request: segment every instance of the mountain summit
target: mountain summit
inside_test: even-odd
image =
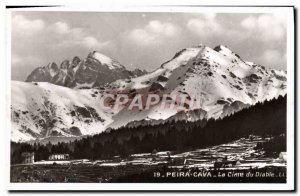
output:
[[[118,62],[96,51],[94,51],[88,54],[86,59],[81,60],[79,57],[75,56],[70,63],[70,60],[65,60],[58,66],[55,62],[51,63],[46,66],[36,68],[31,74],[27,77],[26,82],[47,82],[58,85],[73,88],[92,88],[99,87],[103,85],[114,81],[118,79],[122,79],[134,77],[142,75],[147,72],[137,69],[133,71],[126,70],[126,68]]]

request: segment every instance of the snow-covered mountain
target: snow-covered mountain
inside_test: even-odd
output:
[[[123,126],[138,126],[142,124],[158,124],[168,120],[184,120],[193,121],[201,119],[221,118],[257,103],[286,94],[286,72],[266,68],[260,65],[242,60],[239,56],[223,45],[212,48],[201,45],[184,49],[175,54],[173,58],[163,64],[156,70],[150,73],[134,78],[118,80],[98,89],[73,89],[42,82],[36,83],[12,82],[12,141],[22,141],[53,136],[64,136],[69,137],[79,135],[89,135],[102,132],[109,128],[117,128]],[[133,98],[136,94],[150,95],[148,94],[170,95],[171,98],[160,102],[170,102],[173,96],[183,95],[187,97],[185,101],[187,104],[197,97],[201,98],[201,102],[188,107],[184,104],[184,108],[179,107],[163,109],[157,104],[149,109],[137,110],[128,110],[126,105],[112,111],[107,111],[100,107],[99,100],[107,93],[128,95]],[[108,60],[106,62],[112,66],[107,68],[119,69],[120,64]]]
[[[115,128],[122,126],[124,122],[128,121],[137,126],[142,122],[144,123],[148,121],[150,123],[163,121],[169,119],[194,121],[205,118],[221,118],[228,115],[259,102],[261,102],[286,94],[286,72],[272,69],[268,69],[255,63],[243,61],[239,56],[226,47],[221,45],[212,49],[202,45],[184,49],[180,51],[169,61],[161,65],[161,67],[155,71],[146,75],[132,79],[130,82],[122,80],[112,83],[110,89],[119,89],[119,93],[126,92],[138,94],[149,93],[153,92],[163,94],[167,93],[175,97],[181,94],[188,95],[188,100],[197,97],[201,98],[200,106],[190,107],[188,112],[184,112],[179,108],[163,110],[158,106],[151,109],[140,111],[139,114],[127,114],[130,112],[121,110],[114,117],[115,121],[111,126]]]
[[[54,62],[48,64],[47,66],[39,67],[32,71],[32,73],[27,77],[26,82],[47,82],[62,86],[73,88],[92,88],[98,87],[105,84],[110,83],[118,79],[122,79],[134,77],[142,75],[146,73],[146,71],[137,69],[132,71],[128,71],[125,67],[118,62],[98,52],[94,51],[89,54],[86,59],[80,60],[80,58],[76,56],[70,61],[65,59],[59,66]]]

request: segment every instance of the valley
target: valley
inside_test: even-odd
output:
[[[252,135],[247,138],[242,138],[228,143],[195,150],[182,152],[170,151],[147,153],[132,154],[125,159],[117,156],[111,159],[93,160],[84,159],[64,161],[40,161],[33,164],[20,164],[11,166],[11,181],[14,182],[187,182],[265,182],[285,182],[286,164],[286,160],[279,157],[269,157],[264,150],[256,148],[258,143],[265,143],[271,139]],[[219,166],[215,163],[226,163],[230,163],[223,166]],[[253,173],[252,177],[245,177],[248,172]],[[268,175],[264,172],[269,172]],[[217,176],[224,175],[224,177]]]

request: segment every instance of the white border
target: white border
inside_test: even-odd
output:
[[[187,7],[189,6],[183,7],[158,6],[150,7],[122,6],[116,7],[111,4],[102,5],[95,3],[88,6],[86,4],[82,5],[71,5],[62,7],[44,8],[34,8],[17,9],[20,11],[89,11],[130,12],[201,12],[234,13],[286,13],[288,22],[287,23],[287,75],[288,81],[287,92],[288,96],[287,115],[287,152],[288,157],[287,164],[287,184],[255,183],[137,183],[113,183],[109,184],[87,183],[10,183],[9,174],[10,169],[9,164],[10,151],[8,149],[6,152],[5,166],[6,170],[5,175],[8,190],[101,190],[110,190],[114,191],[119,190],[202,190],[294,190],[294,22],[293,7]],[[11,145],[9,143],[10,133],[10,115],[8,111],[10,110],[10,59],[11,55],[10,44],[10,14],[14,9],[9,9],[7,12],[7,30],[6,49],[7,53],[6,66],[6,90],[8,96],[6,99],[6,131],[5,129],[6,147]],[[22,3],[18,3],[20,6]],[[41,3],[35,3],[39,5]]]

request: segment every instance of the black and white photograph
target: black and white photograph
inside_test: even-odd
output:
[[[294,165],[294,7],[182,7],[101,9],[57,7],[7,8],[7,31],[9,82],[9,124],[7,132],[9,147],[9,184],[20,189],[39,189],[63,186],[73,189],[86,189],[100,190],[107,186],[122,189],[128,184],[129,189],[144,189],[138,186],[145,184],[152,187],[171,184],[179,188],[186,184],[202,189],[212,190],[220,184],[232,190],[246,190],[256,186],[260,189],[274,189],[293,190]],[[36,187],[28,187],[32,183]]]

